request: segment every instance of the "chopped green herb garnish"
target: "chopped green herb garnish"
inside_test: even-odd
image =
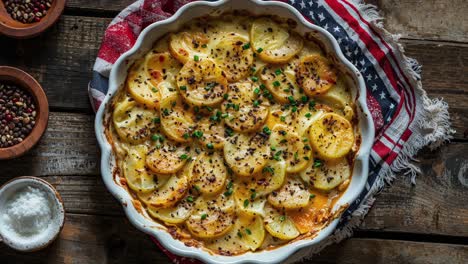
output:
[[[227,93],[223,95],[223,97],[226,101],[228,99],[229,95]]]
[[[315,101],[311,100],[310,102],[309,100],[309,109],[310,109],[314,108],[316,104]]]
[[[306,102],[310,99],[306,96],[304,95],[301,97],[301,101],[305,103]]]
[[[233,132],[234,133],[232,129],[230,128],[226,128],[225,131],[228,136],[233,136]]]
[[[294,159],[296,160],[300,159],[299,158],[298,152],[295,152],[294,155]]]
[[[194,55],[194,59],[195,61],[199,61],[199,56],[198,55]]]
[[[244,207],[247,207],[249,204],[249,200],[247,199],[245,199],[243,203]]]
[[[280,119],[283,123],[284,122],[286,121],[286,117],[285,116],[281,116]]]
[[[282,90],[285,92],[288,93],[290,92],[290,89],[288,88]]]
[[[152,91],[156,93],[157,92],[159,92],[157,91],[159,90],[154,87],[152,87]]]
[[[303,138],[303,142],[308,142],[308,138]]]
[[[253,192],[250,197],[252,201],[253,200],[256,198],[256,192]]]
[[[183,135],[184,139],[187,139],[191,136],[187,133],[184,133]]]
[[[201,47],[203,48],[207,48],[207,44],[203,44]]]
[[[278,81],[274,81],[273,84],[273,86],[278,87],[280,86],[280,82]]]
[[[297,107],[295,106],[293,106],[291,110],[293,111],[291,112],[296,112],[297,111]]]
[[[258,77],[254,76],[252,76],[251,79],[253,82],[257,82],[258,81]]]
[[[159,124],[161,121],[159,117],[157,117],[153,119],[153,122]]]
[[[250,43],[247,43],[242,46],[243,50],[246,50],[250,48]]]
[[[263,132],[268,135],[272,134],[271,133],[271,130],[266,126],[263,128]]]
[[[322,160],[315,158],[314,161],[314,165],[312,166],[317,167],[321,167],[323,164]]]
[[[239,105],[238,104],[234,104],[233,107],[236,111],[239,111]]]
[[[169,113],[169,109],[165,108],[163,109],[162,110],[163,114],[166,116],[167,116],[171,113]]]
[[[288,96],[288,98],[289,102],[293,104],[294,102],[295,104],[295,100],[293,96]]]
[[[315,194],[310,194],[309,198],[311,201],[314,197],[315,199]]]
[[[195,130],[192,134],[192,137],[201,138],[203,136],[203,132],[198,130],[196,132]]]
[[[274,174],[274,168],[270,167],[271,166],[268,166],[264,167],[262,171],[265,172],[269,172],[270,174]]]
[[[258,95],[260,93],[260,89],[259,88],[255,88],[254,91],[254,93]]]
[[[282,71],[281,69],[277,69],[276,71],[275,69],[275,74],[278,75],[279,75],[283,72]]]
[[[258,107],[259,105],[259,101],[257,100],[256,99],[253,103],[254,108],[255,107]]]
[[[307,156],[302,157],[305,158],[303,159],[308,161],[310,158]]]
[[[178,157],[183,160],[184,160],[188,158],[189,156],[187,154],[183,154]]]
[[[305,117],[309,118],[313,115],[311,113],[307,113],[306,112]]]
[[[255,67],[251,67],[251,71],[254,72],[256,71],[256,68]]]
[[[229,115],[226,113],[224,113],[220,116],[223,118],[227,118]]]
[[[259,53],[261,53],[263,50],[263,48],[258,48],[257,51]]]
[[[275,146],[271,146],[270,148],[272,151],[276,151],[276,147]]]
[[[263,84],[262,84],[258,87],[261,89],[265,89],[267,87]]]
[[[285,215],[281,215],[280,217],[280,221],[282,221],[282,222],[286,220],[286,216]]]
[[[245,231],[248,235],[251,235],[252,233],[250,229],[246,228]]]
[[[189,202],[193,202],[194,200],[192,196],[189,196],[185,199]]]
[[[214,147],[215,146],[211,143],[207,143],[206,146],[208,149],[213,149]]]
[[[241,238],[242,238],[242,235],[240,231],[238,231],[237,234],[238,237]]]
[[[201,215],[201,220],[205,220],[206,219],[208,215],[206,213]]]

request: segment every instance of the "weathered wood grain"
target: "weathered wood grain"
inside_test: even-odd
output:
[[[468,236],[468,203],[466,193],[468,189],[468,143],[451,143],[434,152],[425,149],[418,157],[422,171],[421,175],[417,179],[417,184],[413,187],[404,175],[400,174],[397,181],[390,188],[386,188],[379,196],[374,207],[366,218],[362,227],[365,230],[375,230],[420,233],[428,233],[458,236]],[[84,214],[123,215],[118,203],[105,188],[99,175],[99,153],[94,134],[93,119],[91,115],[52,112],[48,129],[39,145],[30,153],[22,158],[10,161],[0,161],[0,184],[10,179],[14,176],[27,175],[35,175],[42,176],[57,187],[63,197],[68,212]]]
[[[50,106],[54,109],[91,112],[87,94],[87,84],[91,77],[94,60],[104,31],[110,19],[104,18],[69,16],[63,16],[58,24],[43,36],[30,40],[13,40],[0,37],[0,64],[4,64],[19,67],[29,72],[40,81],[48,95]],[[443,97],[450,105],[454,128],[457,130],[456,138],[463,138],[468,125],[468,106],[465,102],[468,98],[468,77],[466,73],[468,69],[468,45],[454,44],[420,41],[405,40],[403,43],[407,50],[407,55],[418,59],[423,66],[423,84],[431,97]],[[10,50],[14,46],[14,53]]]
[[[398,33],[405,37],[421,39],[441,40],[450,41],[464,42],[468,41],[468,9],[468,2],[465,0],[454,0],[450,1],[442,0],[367,0],[366,2],[377,5],[384,19],[385,28],[393,33]]]
[[[136,1],[132,0],[117,0],[119,1],[113,0],[67,0],[66,6],[67,10],[71,9],[72,10],[78,9],[84,11],[110,11],[119,12],[132,3]]]
[[[18,253],[8,248],[4,245],[0,245],[0,258],[4,264],[15,264],[19,263],[40,264],[44,263],[83,264],[93,263],[112,264],[155,263],[170,263],[168,258],[153,243],[148,236],[138,231],[123,217],[113,217],[67,214],[64,228],[59,237],[52,246],[42,251],[34,253]],[[314,263],[440,263],[461,263],[468,258],[468,246],[436,243],[423,243],[391,240],[351,238],[337,245],[331,246],[312,259]],[[301,263],[310,263],[310,261],[305,261]]]
[[[48,127],[42,138],[34,148],[24,156],[13,160],[0,161],[0,174],[5,179],[25,175],[95,175],[99,174],[99,155],[96,138],[94,132],[94,115],[52,112],[50,113]]]

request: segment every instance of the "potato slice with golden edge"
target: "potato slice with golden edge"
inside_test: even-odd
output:
[[[166,175],[168,178],[167,182],[153,191],[145,193],[138,193],[138,196],[142,202],[149,206],[156,208],[168,208],[173,206],[184,197],[189,188],[190,179],[189,170],[192,164],[191,162],[186,165],[184,169],[178,171],[176,174]]]
[[[295,132],[303,138],[308,138],[309,127],[322,116],[326,113],[332,111],[331,107],[321,104],[317,104],[313,107],[309,107],[308,105],[304,105],[297,114],[293,116],[293,120],[291,124]]]
[[[145,158],[147,151],[147,147],[143,145],[139,145],[129,148],[127,155],[123,162],[123,172],[125,177],[127,181],[128,186],[133,190],[139,192],[150,192],[156,188],[156,184],[152,174],[148,173],[145,167]]]
[[[154,146],[148,153],[146,157],[146,164],[153,172],[163,174],[170,174],[175,173],[182,168],[188,159],[189,153],[186,149],[186,146],[181,143],[166,139],[163,139],[162,135],[158,134],[154,134],[152,138],[155,142]]]
[[[264,240],[265,236],[265,230],[262,217],[255,217],[242,215],[237,218],[233,229],[223,236],[206,242],[206,247],[213,250],[228,255],[239,254],[249,250],[253,251],[260,247]]]
[[[227,139],[224,145],[224,156],[227,163],[235,174],[242,176],[249,176],[261,171],[266,164],[270,155],[270,149],[268,143],[268,139],[261,135],[256,133],[252,134],[235,134]]]
[[[296,82],[296,79],[294,69],[294,62],[291,62],[287,64],[275,65],[267,65],[261,70],[259,75],[261,80],[262,80],[267,88],[271,93],[275,99],[277,101],[281,103],[288,103],[292,101],[298,101],[302,99],[305,95],[302,90]]]
[[[300,234],[294,224],[291,220],[285,213],[281,213],[274,208],[270,206],[266,206],[267,211],[266,216],[264,220],[266,225],[265,224],[265,229],[273,236],[283,240],[290,240],[296,238]]]
[[[223,121],[213,121],[208,118],[203,118],[197,122],[197,130],[202,132],[202,135],[197,140],[204,146],[206,146],[211,143],[214,149],[222,149],[224,145],[225,139],[225,129]],[[217,114],[213,115],[217,116]]]
[[[303,46],[303,40],[298,34],[284,28],[269,18],[259,18],[253,22],[251,27],[250,36],[252,47],[257,54],[261,59],[270,63],[284,63],[290,60],[292,57],[300,52]]]
[[[306,166],[311,157],[312,153],[311,149],[307,142],[296,133],[290,128],[286,126],[282,125],[276,125],[271,132],[270,141],[270,145],[274,150],[274,154],[273,158],[278,160],[283,159],[286,161],[286,173],[295,173],[303,170]]]
[[[250,132],[259,130],[265,122],[269,112],[269,101],[261,97],[257,98],[251,82],[243,82],[241,83],[234,83],[229,85],[229,98],[222,103],[222,112],[227,113],[228,115],[225,120],[226,124],[234,130],[240,132]]]
[[[351,174],[351,167],[346,159],[347,158],[339,158],[339,159],[316,162],[312,164],[305,171],[301,172],[301,177],[304,178],[310,178],[310,184],[317,189],[325,191],[329,191],[333,189],[339,185],[346,180],[350,178]]]
[[[345,118],[333,113],[327,113],[311,125],[309,133],[312,146],[321,158],[326,159],[336,159],[345,156],[351,149],[354,143],[354,132],[351,123]]]
[[[330,216],[329,212],[331,204],[327,195],[322,194],[317,192],[313,197],[307,207],[296,210],[287,210],[286,214],[294,223],[299,232],[302,234],[309,232],[319,231],[327,221]]]
[[[302,182],[294,176],[294,178],[292,177],[287,178],[285,184],[277,191],[272,192],[268,197],[268,202],[272,205],[277,208],[292,209],[296,209],[304,207],[309,203],[310,193]]]
[[[169,46],[169,50],[172,55],[183,64],[190,60],[193,60],[196,55],[200,58],[206,57],[209,52],[208,46],[206,46],[209,42],[209,38],[204,33],[191,31],[189,32],[185,31],[170,35]]]
[[[226,92],[228,82],[223,72],[212,59],[203,59],[198,61],[190,61],[186,63],[180,71],[177,77],[177,83],[180,93],[187,102],[197,106],[212,106],[217,105],[223,101],[223,97]]]
[[[164,208],[157,208],[150,206],[147,207],[148,212],[151,216],[160,220],[166,223],[173,224],[179,224],[184,222],[190,215],[193,210],[194,203],[193,202],[191,196],[186,196],[177,203],[174,207]]]
[[[145,59],[146,65],[146,69],[147,73],[150,78],[150,81],[154,87],[157,87],[161,82],[165,81],[174,84],[175,82],[175,78],[182,66],[179,61],[173,58],[169,52],[159,53],[155,53],[149,52]]]
[[[236,181],[234,194],[234,198],[237,206],[237,209],[240,213],[253,216],[259,216],[257,215],[263,216],[265,215],[264,208],[266,201],[266,197],[261,197],[257,193],[255,189],[249,187],[250,185],[254,185],[246,181],[242,181],[242,178]]]
[[[328,59],[324,57],[317,54],[313,54],[302,58],[299,63],[297,67],[296,74],[296,80],[297,82],[308,96],[315,96],[326,93],[337,81],[337,74],[334,66],[330,63]]]
[[[213,238],[221,236],[227,233],[233,226],[235,219],[235,204],[232,198],[220,195],[215,198],[205,197],[199,197],[196,201],[192,215],[187,219],[186,224],[188,229],[195,237],[204,238]]]
[[[321,101],[324,101],[333,107],[342,110],[347,106],[349,106],[351,102],[351,94],[349,89],[346,84],[344,77],[340,76],[337,81],[337,83],[332,86],[327,92],[323,94],[318,97]]]
[[[247,76],[251,70],[251,67],[253,63],[253,53],[250,48],[249,39],[242,36],[234,33],[230,33],[222,37],[222,38],[219,42],[214,49],[211,49],[211,56],[224,72],[228,81],[233,82],[240,80]]]
[[[185,104],[177,94],[175,94],[162,99],[160,105],[161,121],[161,125],[162,129],[167,136],[173,140],[180,142],[190,142],[191,138],[190,136],[196,125],[194,120],[195,118],[194,114],[189,105]]]
[[[145,69],[145,64],[143,59],[139,59],[134,63],[129,72],[126,81],[126,89],[133,99],[139,103],[144,105],[150,108],[158,108],[161,96],[156,84],[155,86],[150,80],[151,78],[146,74]]]
[[[218,152],[214,152],[212,153],[204,153],[196,158],[194,162],[193,168],[191,172],[192,174],[192,182],[202,194],[211,195],[218,193],[223,189],[227,176],[227,169],[224,163],[223,155]]]
[[[122,101],[118,102],[113,112],[113,123],[116,132],[122,140],[134,144],[140,143],[149,138],[155,128],[154,118],[158,117],[156,112],[145,108],[142,106],[137,104],[132,98],[125,96]]]

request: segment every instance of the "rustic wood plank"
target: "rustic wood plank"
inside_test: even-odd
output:
[[[64,228],[59,237],[50,248],[34,253],[18,253],[8,248],[4,245],[0,245],[0,257],[5,264],[28,263],[32,264],[41,263],[72,263],[76,264],[99,263],[123,263],[127,264],[138,263],[170,263],[168,258],[153,243],[148,236],[138,231],[123,217],[114,217],[67,214]],[[315,257],[313,263],[443,263],[461,263],[468,258],[468,246],[436,243],[423,243],[393,240],[351,238],[339,244],[331,246]],[[301,263],[310,263],[308,260]]]
[[[12,65],[23,69],[29,72],[40,81],[46,91],[52,109],[80,111],[91,113],[86,87],[91,77],[93,64],[104,30],[111,19],[73,16],[63,16],[58,24],[43,36],[30,40],[14,40],[0,37],[0,64]],[[407,50],[407,55],[417,59],[423,64],[423,84],[431,97],[443,97],[451,106],[451,111],[454,127],[457,131],[456,138],[465,138],[464,133],[468,128],[468,105],[461,103],[468,99],[468,77],[466,73],[468,69],[468,45],[464,45],[433,42],[405,40],[404,44]],[[15,47],[15,52],[11,52],[11,47]]]
[[[99,154],[96,140],[94,132],[94,115],[51,112],[49,119],[49,125],[44,135],[37,145],[28,153],[24,156],[11,161],[0,161],[0,175],[7,178],[25,175],[95,175],[99,174]]]
[[[468,42],[468,36],[468,3],[464,0],[451,0],[453,1],[439,0],[367,0],[366,2],[377,5],[384,19],[385,28],[391,32],[400,34],[405,37],[420,39],[441,40],[447,41]]]
[[[417,184],[412,186],[404,175],[399,175],[393,186],[384,190],[379,196],[374,207],[366,218],[362,227],[363,230],[375,230],[420,233],[429,233],[458,236],[468,236],[468,209],[466,193],[468,186],[468,156],[468,143],[451,143],[434,152],[425,150],[417,157],[420,161],[422,173],[417,179]],[[27,175],[35,175],[42,176],[56,186],[62,195],[68,212],[77,213],[115,215],[123,215],[119,204],[106,190],[99,175],[99,152],[96,143],[93,126],[93,116],[82,114],[74,114],[51,112],[49,128],[38,146],[25,156],[16,160],[0,162],[0,184],[10,179],[14,176]]]

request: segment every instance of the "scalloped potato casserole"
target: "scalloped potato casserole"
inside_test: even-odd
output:
[[[134,198],[134,203],[142,214],[165,226],[172,236],[191,246],[201,247],[215,254],[234,255],[276,247],[294,240],[310,238],[337,216],[332,210],[335,200],[346,190],[352,174],[353,162],[360,142],[354,101],[349,80],[320,47],[320,43],[295,33],[290,22],[270,17],[255,17],[236,14],[225,14],[220,18],[208,17],[194,20],[179,31],[171,33],[158,40],[150,51],[131,65],[125,83],[108,107],[107,135],[116,156],[119,183],[126,188]]]

